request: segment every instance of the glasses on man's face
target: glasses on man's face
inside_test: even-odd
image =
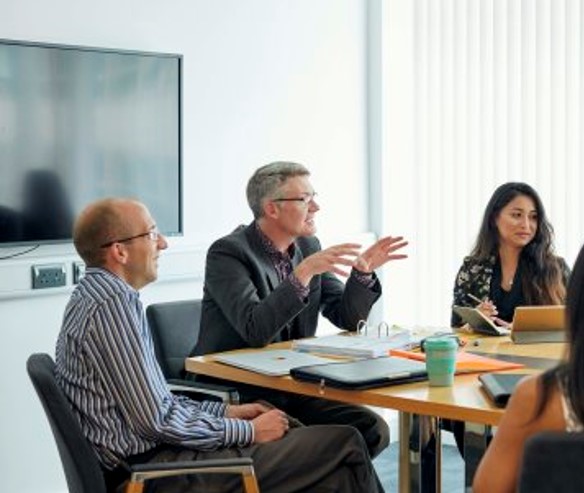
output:
[[[272,202],[300,202],[307,206],[312,202],[314,202],[317,194],[318,193],[314,192],[312,193],[307,193],[300,197],[280,198],[271,199],[274,201]]]
[[[160,232],[157,228],[153,228],[147,232],[132,236],[116,240],[111,241],[100,245],[100,248],[106,248],[116,243],[125,243],[133,240],[138,238],[147,237],[153,242],[157,242],[161,236]]]

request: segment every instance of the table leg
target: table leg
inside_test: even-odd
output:
[[[482,424],[466,422],[464,430],[464,451],[465,473],[465,491],[472,491],[472,483],[476,470],[481,459],[485,452],[491,436],[491,426]]]
[[[441,441],[437,418],[410,413],[399,412],[399,493],[405,493],[409,492],[416,493],[441,493]]]

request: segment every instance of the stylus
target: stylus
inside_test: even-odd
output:
[[[467,293],[467,296],[478,303],[481,304],[485,301],[480,299],[474,295],[470,293]]]

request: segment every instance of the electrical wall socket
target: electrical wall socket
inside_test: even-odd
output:
[[[84,262],[78,262],[80,261],[76,262],[73,262],[73,284],[78,284],[85,274],[85,267],[86,267]]]
[[[40,289],[66,286],[66,269],[64,264],[45,264],[43,265],[36,265],[32,266],[32,289]]]

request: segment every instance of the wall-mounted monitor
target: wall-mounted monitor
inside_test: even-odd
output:
[[[102,197],[134,197],[147,204],[161,231],[168,235],[182,235],[182,211],[181,180],[182,158],[181,142],[182,56],[174,54],[128,51],[4,40],[0,40],[0,246],[52,243],[71,241],[72,222],[86,203]]]

